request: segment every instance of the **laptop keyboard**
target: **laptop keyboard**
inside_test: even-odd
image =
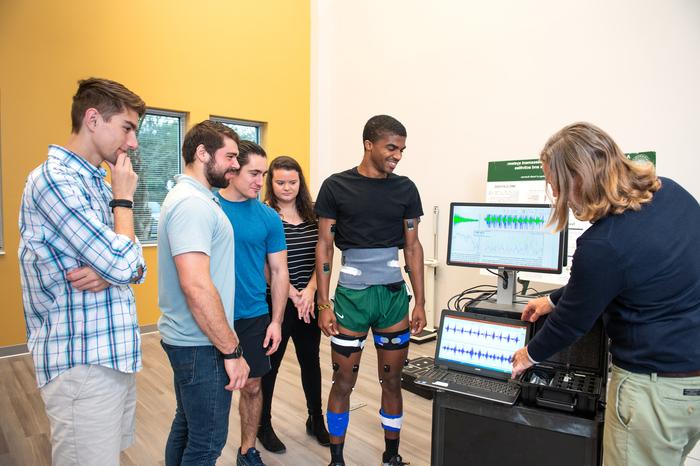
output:
[[[479,389],[496,393],[500,393],[509,396],[517,396],[519,392],[520,387],[516,384],[506,382],[482,377],[446,371],[439,368],[434,368],[424,374],[423,377],[441,381],[448,382],[460,385]]]

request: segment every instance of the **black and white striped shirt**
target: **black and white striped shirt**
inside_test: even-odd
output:
[[[284,232],[287,245],[287,257],[290,283],[298,290],[303,290],[308,284],[315,267],[315,249],[318,238],[318,228],[316,224],[312,222],[305,222],[295,225],[283,221]]]

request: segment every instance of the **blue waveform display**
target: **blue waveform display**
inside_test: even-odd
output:
[[[459,347],[455,345],[454,346],[444,345],[441,348],[442,350],[457,354],[460,354],[464,356],[468,355],[473,359],[482,359],[492,361],[498,361],[502,363],[509,363],[513,354],[493,353],[472,348]]]
[[[523,339],[518,336],[513,336],[509,334],[498,333],[494,332],[483,331],[478,329],[474,330],[470,328],[466,329],[463,327],[457,327],[456,325],[450,326],[449,324],[445,327],[445,331],[448,333],[452,332],[456,334],[466,335],[486,338],[489,339],[503,341],[510,343],[510,342],[519,343]]]

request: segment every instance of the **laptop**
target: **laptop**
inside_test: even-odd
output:
[[[515,381],[510,380],[512,369],[511,357],[515,351],[526,346],[531,336],[531,323],[520,321],[519,317],[505,317],[479,313],[477,309],[472,309],[468,312],[443,310],[438,335],[434,367],[416,379],[415,384],[452,392],[505,404],[512,405],[517,401],[520,393],[520,385]]]

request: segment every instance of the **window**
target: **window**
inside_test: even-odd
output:
[[[262,123],[249,121],[238,120],[220,117],[210,117],[211,120],[220,122],[236,131],[241,140],[248,140],[260,144],[261,136]]]
[[[155,244],[157,240],[158,222],[162,202],[169,191],[175,185],[174,176],[180,173],[182,168],[181,148],[183,140],[185,125],[185,114],[160,110],[148,109],[141,121],[138,132],[139,147],[132,157],[132,163],[135,171],[139,177],[138,184],[134,197],[134,226],[136,235],[143,244]]]

